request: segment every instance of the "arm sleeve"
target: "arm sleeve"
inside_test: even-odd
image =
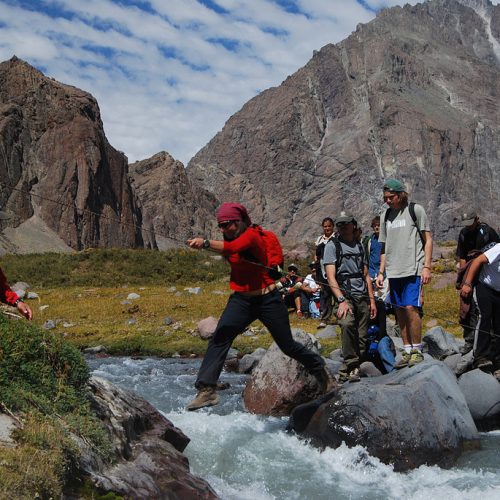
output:
[[[335,264],[336,260],[336,253],[335,246],[333,242],[330,241],[326,244],[323,257],[323,264],[326,265],[331,264]]]
[[[386,225],[385,218],[387,213],[386,209],[381,215],[380,217],[379,240],[380,243],[385,243],[386,241]]]
[[[248,249],[252,246],[255,240],[256,236],[254,231],[249,228],[234,240],[230,241],[224,241],[224,246],[223,253],[226,254],[239,253]]]
[[[424,209],[421,205],[417,204],[415,204],[415,214],[417,219],[418,225],[421,231],[426,231],[430,232],[430,226],[428,218],[426,213]]]
[[[11,290],[5,275],[0,268],[0,301],[7,304],[11,305],[15,305],[16,300],[19,298],[17,294]]]

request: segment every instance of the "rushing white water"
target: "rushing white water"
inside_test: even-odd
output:
[[[208,481],[222,499],[241,500],[298,499],[399,499],[406,498],[427,500],[439,498],[491,500],[500,498],[500,432],[482,434],[482,450],[465,454],[454,468],[447,470],[436,467],[423,466],[406,474],[397,473],[389,466],[372,457],[362,447],[319,450],[285,431],[287,419],[256,416],[244,411],[241,398],[245,377],[233,374],[223,374],[222,380],[231,383],[231,388],[221,392],[221,405],[196,412],[185,412],[184,407],[194,395],[193,385],[199,364],[198,360],[108,358],[104,359],[89,359],[89,364],[95,375],[102,376],[123,387],[136,391],[160,410],[192,440],[184,452],[189,459],[192,472]]]

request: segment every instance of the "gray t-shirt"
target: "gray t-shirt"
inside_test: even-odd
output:
[[[422,242],[419,234],[409,212],[408,205],[403,210],[393,209],[389,209],[387,225],[385,221],[386,212],[382,213],[381,217],[379,241],[385,244],[386,274],[388,278],[398,278],[421,275],[423,268],[425,255]],[[423,207],[415,203],[415,213],[418,225],[421,231],[430,231],[430,228],[427,216]]]
[[[336,277],[343,294],[357,296],[367,294],[367,289],[365,280],[362,276],[351,278],[344,282],[342,282],[339,272],[353,273],[359,273],[363,274],[364,266],[367,266],[367,259],[365,254],[356,241],[350,244],[337,239],[341,246],[342,252],[342,258],[340,264],[340,270],[338,267],[335,243],[331,239],[326,245],[323,259],[325,266],[333,264],[337,265],[337,275]],[[363,256],[355,257],[361,253],[361,251]]]

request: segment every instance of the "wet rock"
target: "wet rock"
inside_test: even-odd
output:
[[[260,360],[251,354],[246,354],[239,360],[238,367],[237,369],[238,373],[246,374],[251,373],[252,370],[256,367]]]
[[[452,334],[448,333],[441,327],[437,326],[426,332],[422,339],[422,343],[424,344],[424,350],[427,352],[433,357],[437,359],[442,359],[453,354],[459,353],[460,345]]]
[[[218,321],[215,317],[210,316],[199,321],[197,325],[198,334],[203,340],[208,340],[212,338],[217,326]]]
[[[133,393],[119,388],[108,381],[97,377],[92,377],[89,383],[92,407],[103,423],[112,443],[114,463],[103,463],[86,443],[76,439],[81,450],[80,469],[87,474],[94,486],[104,491],[110,491],[127,498],[147,499],[152,498],[216,498],[216,494],[205,480],[196,477],[190,473],[188,460],[182,453],[190,439],[146,401]]]
[[[479,430],[488,431],[500,428],[500,385],[495,377],[478,369],[474,369],[459,377],[458,384],[464,396],[470,410],[472,416]]]
[[[449,467],[465,447],[479,446],[479,436],[465,399],[451,370],[442,362],[431,360],[412,367],[390,373],[379,377],[365,378],[354,384],[345,384],[339,389],[320,401],[307,404],[293,411],[290,420],[290,428],[311,441],[315,446],[336,448],[344,442],[351,447],[359,445],[365,447],[370,455],[377,457],[383,462],[393,464],[396,471],[402,471],[417,467],[423,464],[436,464]]]
[[[247,383],[244,392],[244,402],[247,410],[254,413],[268,415],[288,415],[294,407],[319,395],[316,379],[307,372],[300,363],[282,353],[274,342],[254,370]],[[299,329],[293,329],[292,334],[295,340],[300,342],[313,351],[318,352],[318,342],[310,335]]]
[[[237,372],[239,364],[239,353],[236,349],[232,348],[230,348],[226,357],[226,359],[224,365],[224,370],[228,372]]]

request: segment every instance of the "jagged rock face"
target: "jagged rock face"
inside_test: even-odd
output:
[[[434,0],[423,4],[383,10],[370,24],[359,26],[351,36],[337,45],[327,45],[314,55],[307,65],[283,82],[281,86],[267,90],[247,103],[189,163],[187,172],[193,180],[211,191],[223,201],[237,200],[247,205],[255,222],[263,222],[290,242],[311,238],[321,232],[319,225],[324,216],[335,216],[343,208],[349,208],[365,226],[381,210],[383,178],[401,177],[406,183],[412,199],[423,204],[428,213],[435,236],[441,239],[454,239],[458,233],[457,218],[463,206],[478,204],[483,219],[495,225],[500,184],[499,155],[500,35],[500,6],[494,6],[487,0]]]
[[[91,95],[76,88],[59,83],[47,77],[26,63],[15,58],[0,64],[0,180],[3,184],[0,194],[0,205],[12,215],[9,221],[2,221],[2,230],[6,225],[16,227],[35,214],[68,245],[76,250],[91,247],[135,247],[144,245],[141,233],[142,216],[135,203],[127,176],[127,158],[110,146],[105,136],[97,103]]]
[[[215,214],[217,202],[213,195],[201,188],[192,185],[181,162],[174,160],[167,152],[161,152],[148,159],[139,161],[130,165],[129,170],[133,187],[142,208],[145,222],[152,226],[160,249],[177,246],[189,237],[213,234],[216,228]]]

